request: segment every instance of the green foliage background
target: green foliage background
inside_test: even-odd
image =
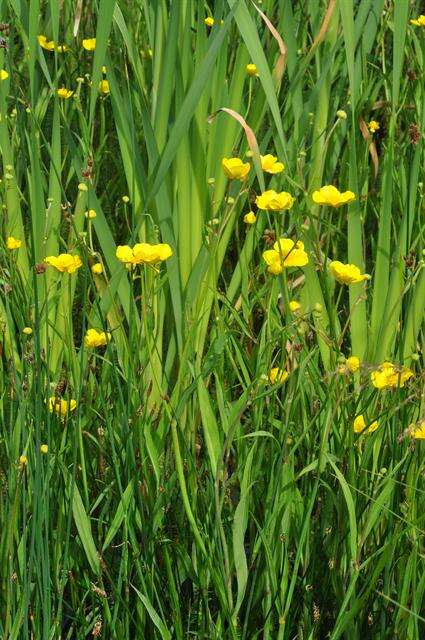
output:
[[[425,29],[408,24],[423,10],[420,2],[373,0],[264,0],[256,6],[246,0],[219,0],[209,5],[199,0],[7,1],[0,2],[1,65],[10,75],[0,83],[1,221],[0,368],[0,638],[112,638],[302,639],[424,638],[425,618],[423,443],[410,437],[409,426],[424,420],[423,330],[425,293],[423,169]],[[273,233],[302,239],[310,256],[309,266],[274,278],[267,273],[261,255]],[[117,244],[168,241],[175,254],[158,272],[145,267],[131,274],[114,257]],[[221,169],[222,156],[245,155],[250,145],[240,123],[222,108],[234,109],[252,128],[253,167],[246,182],[228,182]],[[297,198],[293,210],[275,215],[260,211],[251,228],[241,221],[265,187],[289,191]],[[370,371],[386,359],[413,369],[415,376],[403,389],[377,390],[370,385]],[[369,284],[342,288],[329,277],[327,260],[351,261],[373,276]],[[356,192],[355,203],[336,210],[314,206],[310,193],[325,183]],[[84,265],[75,276],[40,267],[45,257],[67,251],[81,256]],[[83,347],[84,333],[91,327],[112,332],[107,348],[92,353]],[[48,411],[48,397],[76,398],[78,409],[63,420]],[[256,145],[262,154],[273,153],[286,164],[285,173],[272,177],[261,171]],[[352,420],[360,414],[381,424],[373,434],[355,435]],[[340,375],[337,368],[350,353],[362,359],[356,375]],[[37,42],[38,34],[70,47],[66,53],[45,51]],[[284,384],[268,385],[267,374],[276,365],[291,373]],[[5,241],[11,235],[24,241],[19,251],[7,251]],[[81,39],[96,36],[96,52],[83,51]],[[64,85],[76,93],[68,100],[59,100],[56,90]],[[105,275],[93,276],[89,267],[101,260]],[[300,313],[289,313],[288,299],[300,300]],[[372,136],[364,123],[378,120],[380,130]],[[256,63],[259,77],[247,76],[247,63]],[[105,76],[111,93],[99,94],[98,85]],[[277,40],[258,9],[263,12],[284,41]],[[89,224],[84,214],[93,208],[98,216]],[[213,14],[216,23],[209,29],[203,19]]]

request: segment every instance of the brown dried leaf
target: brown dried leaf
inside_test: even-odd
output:
[[[277,61],[273,70],[273,76],[277,85],[280,86],[285,69],[286,63],[286,59],[288,50],[281,36],[277,30],[267,16],[253,3],[255,8],[263,19],[272,35],[276,40],[278,44],[280,52],[280,55]]]

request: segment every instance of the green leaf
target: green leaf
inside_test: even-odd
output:
[[[145,607],[152,621],[155,626],[159,631],[163,640],[171,640],[171,634],[167,629],[164,623],[159,616],[155,610],[151,602],[148,597],[142,594],[137,588],[132,585],[137,595]]]
[[[84,550],[90,565],[94,573],[99,574],[100,566],[100,560],[92,534],[90,519],[85,510],[77,485],[74,483],[72,491],[72,510],[75,523],[81,541],[81,545]],[[70,480],[70,476],[68,476],[68,483]]]
[[[114,518],[111,524],[102,547],[102,552],[104,552],[110,544],[114,538],[124,519],[126,517],[131,499],[133,496],[134,489],[134,485],[133,481],[130,481],[122,496],[120,501]]]

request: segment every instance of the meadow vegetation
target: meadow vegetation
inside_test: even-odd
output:
[[[11,0],[0,3],[0,204],[2,208],[0,250],[0,637],[5,640],[69,640],[95,637],[222,640],[423,639],[425,635],[424,486],[425,409],[423,344],[425,297],[424,135],[425,127],[425,22],[423,2],[413,0],[217,0],[207,3],[200,0]]]

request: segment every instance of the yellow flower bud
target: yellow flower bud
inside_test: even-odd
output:
[[[101,263],[97,263],[93,265],[92,264],[91,270],[94,275],[101,275],[103,272],[103,266]]]
[[[251,225],[255,223],[256,221],[256,216],[254,212],[252,211],[251,211],[244,215],[243,219],[245,223]]]
[[[252,63],[250,63],[246,65],[246,71],[249,77],[250,76],[258,76],[258,73],[256,65]]]

